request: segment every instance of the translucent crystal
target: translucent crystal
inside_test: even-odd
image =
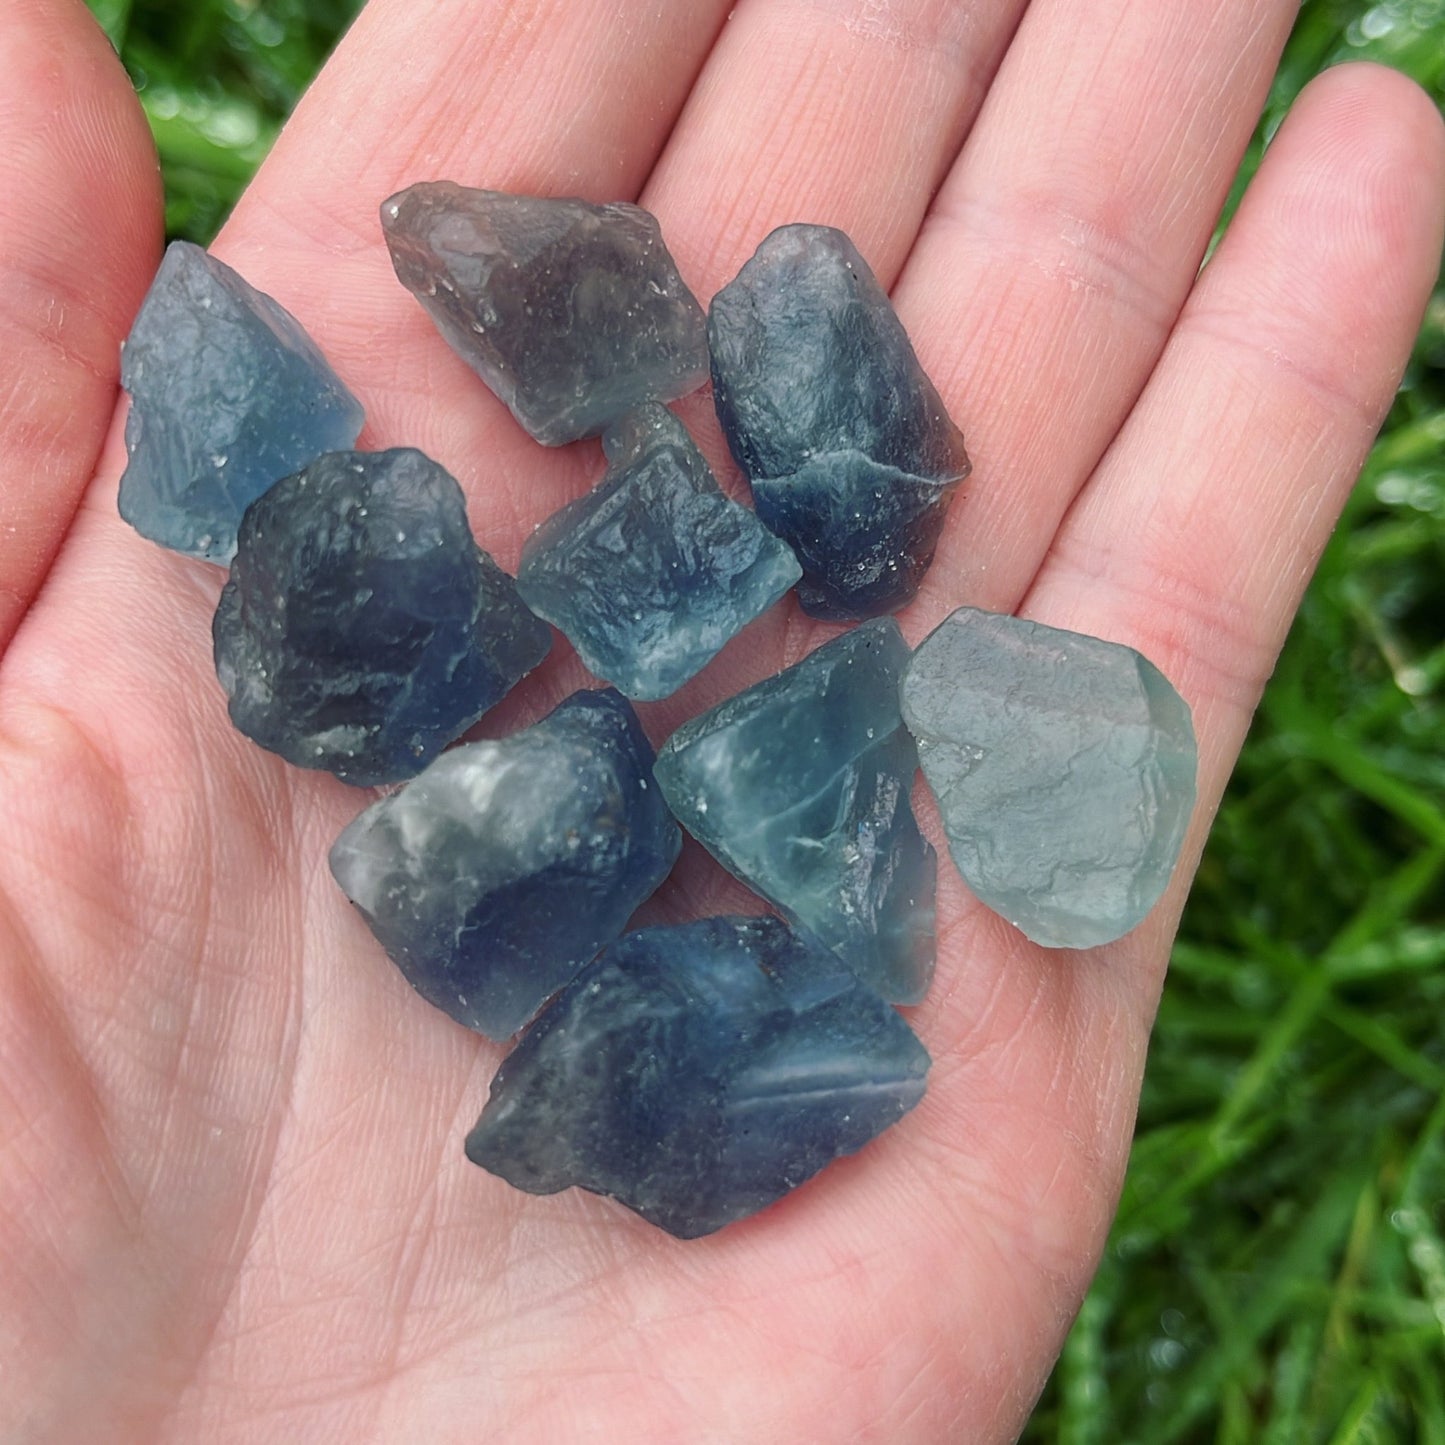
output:
[[[329,854],[333,874],[412,985],[432,1003],[466,1025],[501,1041],[516,1032],[546,999],[623,930],[632,912],[664,880],[679,852],[681,835],[651,779],[653,752],[630,705],[613,690],[577,692],[538,723],[501,741],[475,742],[448,751],[409,785],[368,809],[341,834]]]
[[[887,296],[847,236],[831,227],[799,224],[772,231],[738,275],[711,303],[708,332],[716,408],[733,455],[750,480],[758,518],[792,546],[804,570],[797,594],[804,609],[818,618],[854,619],[894,612],[913,598],[933,557],[950,497],[970,469],[962,436],[920,365]]]
[[[611,421],[644,401],[674,399],[698,387],[707,375],[705,324],[701,309],[677,272],[654,217],[632,205],[514,195],[464,188],[448,181],[416,184],[383,203],[382,221],[397,276],[424,306],[450,345],[474,369],[535,439],[552,446],[599,432]]]
[[[687,925],[633,932],[608,949],[552,1002],[501,1067],[466,1148],[469,1159],[530,1193],[549,1194],[574,1185],[611,1196],[675,1236],[696,1238],[760,1210],[811,1177],[838,1156],[855,1152],[912,1108],[924,1093],[929,1056],[902,1018],[831,955],[772,919],[715,918]]]
[[[684,428],[664,407],[649,405],[629,414],[603,437],[610,470],[591,492],[562,509],[535,532],[524,549],[517,582],[526,604],[568,635],[588,669],[635,699],[665,698],[696,674],[735,634],[779,599],[801,574],[793,554],[747,510],[726,498]]]
[[[473,540],[460,487],[446,471],[416,450],[400,449],[383,453],[331,453],[280,482],[249,508],[242,523],[237,554],[214,621],[215,663],[237,728],[298,766],[329,770],[347,782],[365,786],[414,776],[447,744],[505,695],[550,650],[551,631],[523,606],[512,581]]]
[[[859,976],[893,1002],[916,1003],[926,992],[934,962],[935,854],[918,830],[909,799],[918,756],[899,715],[898,687],[909,652],[895,623],[884,618],[849,631],[795,665],[688,722],[669,738],[659,753],[656,776],[677,818],[721,863],[848,963]]]
[[[1161,672],[1132,648],[1024,620],[963,607],[918,646],[902,688],[903,715],[918,744],[923,771],[938,801],[953,858],[975,895],[1039,944],[1083,949],[1117,939],[1137,925],[1159,899],[1176,865],[1195,798],[1196,748],[1189,708]]]
[[[122,516],[144,536],[183,553],[227,563],[235,551],[237,530],[246,507],[268,487],[321,454],[352,447],[363,425],[363,411],[290,312],[197,246],[177,240],[169,248],[122,351],[122,385],[132,395],[125,436],[130,460],[120,482],[119,505]]]

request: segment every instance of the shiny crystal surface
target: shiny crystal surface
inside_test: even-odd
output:
[[[810,1178],[835,1158],[856,1151],[914,1107],[924,1093],[929,1057],[906,1023],[832,955],[773,919],[713,918],[703,922],[631,933],[609,948],[553,1001],[503,1064],[466,1146],[469,1159],[522,1189],[544,1195],[575,1185],[613,1197],[665,1231],[684,1238],[701,1236],[755,1213]]]
[[[230,577],[222,593],[213,628],[217,669],[235,725],[253,740],[299,766],[324,769],[353,784],[370,785],[412,777],[541,661],[551,646],[551,632],[521,602],[512,580],[474,543],[460,487],[444,469],[416,450],[398,449],[382,453],[329,453],[273,487],[246,512]]]
[[[804,610],[820,618],[856,619],[894,612],[913,598],[932,559],[951,495],[970,469],[963,438],[922,369],[890,301],[847,236],[831,227],[799,224],[775,229],[709,308],[708,333],[716,409],[733,455],[751,482],[758,518],[792,546],[805,572],[797,593]]]
[[[448,342],[537,440],[552,446],[600,432],[613,420],[642,402],[674,400],[701,385],[707,371],[704,315],[664,245],[656,219],[633,205],[517,195],[465,188],[450,182],[425,182],[413,186],[383,203],[382,222],[397,276],[424,306]]]
[[[244,508],[275,482],[326,452],[349,448],[361,433],[363,410],[292,315],[225,265],[190,242],[171,243],[123,348],[121,381],[132,398],[125,431],[129,461],[120,483],[119,510],[142,535],[179,552],[224,563],[232,557]]]
[[[631,914],[663,881],[680,851],[681,835],[651,779],[653,752],[627,700],[611,689],[574,693],[537,724],[502,740],[470,743],[447,752],[410,784],[367,810],[341,834],[330,852],[331,871],[404,975],[425,998],[460,1022],[499,1041],[508,1038],[624,928]]]
[[[918,647],[901,689],[903,714],[918,743],[924,773],[938,800],[954,861],[976,895],[1039,944],[1083,949],[1117,939],[1138,924],[1158,900],[1176,865],[1195,798],[1196,748],[1189,708],[1161,672],[1137,651],[1114,643],[1020,619],[960,608]]]
[[[678,820],[729,870],[779,907],[790,919],[839,955],[862,978],[895,1003],[917,1003],[925,994],[933,969],[936,856],[918,830],[909,799],[918,756],[900,717],[897,691],[909,653],[895,622],[882,618],[849,631],[791,667],[688,722],[670,737],[659,752],[656,776]]]
[[[604,434],[609,470],[593,490],[561,510],[535,532],[524,549],[517,582],[526,604],[565,633],[589,669],[635,699],[665,698],[696,674],[737,632],[776,602],[801,575],[794,555],[745,508],[727,499],[681,424],[663,406],[649,405],[629,414]]]

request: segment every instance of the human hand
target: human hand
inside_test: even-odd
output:
[[[1076,955],[1040,951],[975,903],[941,859],[939,975],[913,1022],[936,1060],[926,1101],[898,1128],[752,1221],[682,1244],[589,1194],[524,1197],[466,1163],[460,1149],[499,1052],[416,1000],[329,879],[325,852],[363,795],[263,754],[230,728],[209,655],[218,572],[150,547],[118,520],[119,429],[110,425],[119,346],[159,255],[159,203],[149,142],[129,87],[79,0],[16,0],[0,23],[11,83],[0,113],[9,202],[0,223],[0,298],[10,325],[0,390],[0,773],[10,821],[0,884],[0,1438],[42,1441],[495,1440],[1004,1440],[1021,1427],[1093,1270],[1118,1193],[1158,989],[1194,858],[1304,584],[1392,394],[1440,255],[1445,142],[1430,103],[1398,75],[1354,66],[1318,80],[1279,135],[1222,248],[1196,283],[1197,267],[1296,8],[1287,0],[1033,0],[737,0],[605,0],[375,0],[300,110],[215,249],[305,322],[369,412],[365,445],[419,444],[462,480],[481,544],[513,568],[525,534],[600,470],[593,448],[543,454],[450,352],[393,277],[375,217],[380,199],[418,178],[642,203],[657,214],[685,277],[705,301],[776,223],[809,219],[847,229],[894,296],[922,360],[966,432],[977,470],[955,503],[930,581],[901,621],[913,642],[960,602],[1011,611],[1135,645],[1161,666],[1195,708],[1201,801],[1179,878],[1149,921],[1118,944]],[[682,697],[646,710],[655,741],[692,712],[810,650],[826,632],[787,605],[750,630]],[[718,909],[725,885],[693,854],[657,906],[672,918]],[[582,680],[570,658],[523,687],[503,724],[540,712]],[[723,456],[705,397],[681,408],[716,462]]]

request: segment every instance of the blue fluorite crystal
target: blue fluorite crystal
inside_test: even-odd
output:
[[[473,540],[460,487],[445,470],[416,450],[400,449],[383,453],[330,453],[273,487],[244,514],[237,554],[214,620],[216,666],[238,729],[298,766],[327,769],[349,783],[369,785],[412,777],[544,658],[552,635],[523,605],[512,581]]]
[[[702,309],[681,279],[654,217],[632,205],[514,195],[464,188],[448,181],[416,184],[385,202],[380,215],[396,273],[431,316],[445,338],[536,439],[551,446],[598,433],[611,421],[646,400],[673,400],[700,386],[708,371]]]
[[[536,531],[524,549],[516,583],[527,605],[566,634],[589,669],[635,699],[665,698],[696,674],[737,632],[780,598],[801,574],[793,554],[746,509],[726,498],[684,428],[665,408],[651,404],[630,414],[604,435],[610,470],[591,492],[562,509]]]
[[[507,1038],[625,927],[630,914],[661,884],[679,853],[680,834],[650,777],[654,754],[629,703],[611,689],[575,693],[538,724],[500,741],[475,742],[447,752],[409,785],[368,809],[341,834],[330,852],[331,871],[406,977],[425,998],[464,1024],[499,1040]]]
[[[132,398],[125,432],[129,461],[120,483],[119,506],[122,516],[144,536],[186,554],[226,563],[235,551],[237,529],[246,507],[272,484],[325,452],[350,448],[362,429],[363,411],[296,320],[273,299],[249,286],[237,273],[191,243],[171,244],[123,348],[121,382]]]
[[[805,571],[797,592],[803,609],[820,618],[854,619],[894,612],[913,598],[932,559],[951,495],[970,469],[962,436],[921,367],[888,298],[847,236],[829,227],[798,224],[771,232],[735,279],[714,298],[707,322],[716,409],[734,457],[751,482],[758,518],[791,545]]]
[[[935,854],[918,830],[909,799],[918,757],[899,715],[898,687],[909,653],[895,622],[879,619],[844,634],[798,663],[683,725],[662,747],[655,774],[675,815],[727,868],[778,906],[795,923],[838,953],[859,976],[895,1003],[917,1003],[927,990],[934,959]]]
[[[1131,648],[1024,620],[965,608],[954,612],[916,651],[902,687],[903,714],[919,745],[923,770],[938,800],[953,859],[976,896],[1039,944],[1084,949],[1116,939],[1138,924],[1158,900],[1176,865],[1195,798],[1196,749],[1189,707],[1155,666]]]
[[[466,1143],[468,1158],[523,1190],[544,1195],[575,1185],[615,1198],[650,1222],[684,1239],[701,1236],[763,1209],[843,1154],[855,1152],[912,1108],[923,1095],[930,1059],[906,1022],[832,956],[774,919],[715,918],[674,928],[653,928],[625,936],[578,976],[541,1016],[497,1072],[486,1107]]]

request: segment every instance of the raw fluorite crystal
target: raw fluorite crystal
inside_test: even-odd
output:
[[[955,863],[977,896],[1039,944],[1082,949],[1111,941],[1135,927],[1156,903],[1176,865],[1195,797],[1196,749],[1189,708],[1160,671],[1134,649],[1024,620],[965,608],[955,612],[919,646],[906,674],[901,696],[904,716],[918,743],[923,770],[937,798]]]
[[[635,699],[654,700],[668,696],[698,672],[741,629],[779,599],[801,574],[791,551],[757,521],[751,512],[726,498],[682,425],[664,407],[648,404],[613,425],[603,437],[610,468],[597,487],[544,522],[525,546],[517,580],[519,591],[532,610],[564,631],[589,669]]]
[[[778,906],[794,922],[837,953],[859,976],[893,1002],[916,1003],[927,990],[934,959],[935,854],[918,830],[909,799],[918,756],[899,714],[898,687],[909,653],[895,622],[879,619],[844,634],[798,663],[687,723],[670,737],[660,752],[655,775],[676,816],[727,868]]]
[[[537,440],[552,446],[595,433],[642,401],[677,399],[701,384],[707,373],[705,323],[699,304],[682,281],[653,216],[630,204],[533,197],[464,188],[446,181],[416,184],[383,203],[382,223],[397,275],[429,313],[445,338]]]
[[[759,518],[792,546],[805,572],[797,591],[804,610],[819,618],[854,619],[896,611],[915,595],[934,554],[950,496],[970,469],[962,437],[925,374],[885,293],[844,233],[818,225],[789,225],[770,233],[736,278],[714,298],[708,317],[708,332],[716,408],[732,452],[750,481]]]
[[[292,315],[197,246],[177,240],[169,248],[122,351],[122,383],[132,399],[125,431],[129,461],[120,483],[119,506],[122,516],[144,536],[183,553],[226,563],[235,551],[237,529],[246,507],[268,487],[325,452],[351,447],[362,429],[363,411]]]
[[[704,1235],[766,1207],[840,1156],[857,1151],[914,1106],[923,1095],[929,1058],[907,1023],[833,957],[774,919],[715,918],[674,928],[655,928],[627,935],[578,976],[548,1008],[503,1064],[466,1146],[469,1159],[530,1193],[549,1194],[576,1185],[615,1198],[663,1230],[686,1239]]]
[[[414,988],[458,1021],[499,1041],[515,1033],[545,1000],[622,931],[631,913],[663,881],[680,851],[680,833],[651,779],[653,752],[629,703],[611,689],[575,693],[539,723],[502,741],[480,741],[448,751],[409,785],[368,809],[343,832],[330,851],[332,873]]]
[[[333,452],[275,485],[244,514],[237,554],[214,621],[215,661],[235,725],[253,740],[300,766],[329,770],[349,783],[368,785],[410,778],[539,663],[550,647],[550,631],[522,605],[512,580],[473,541],[460,488],[449,474],[417,450],[401,449],[379,453]]]

